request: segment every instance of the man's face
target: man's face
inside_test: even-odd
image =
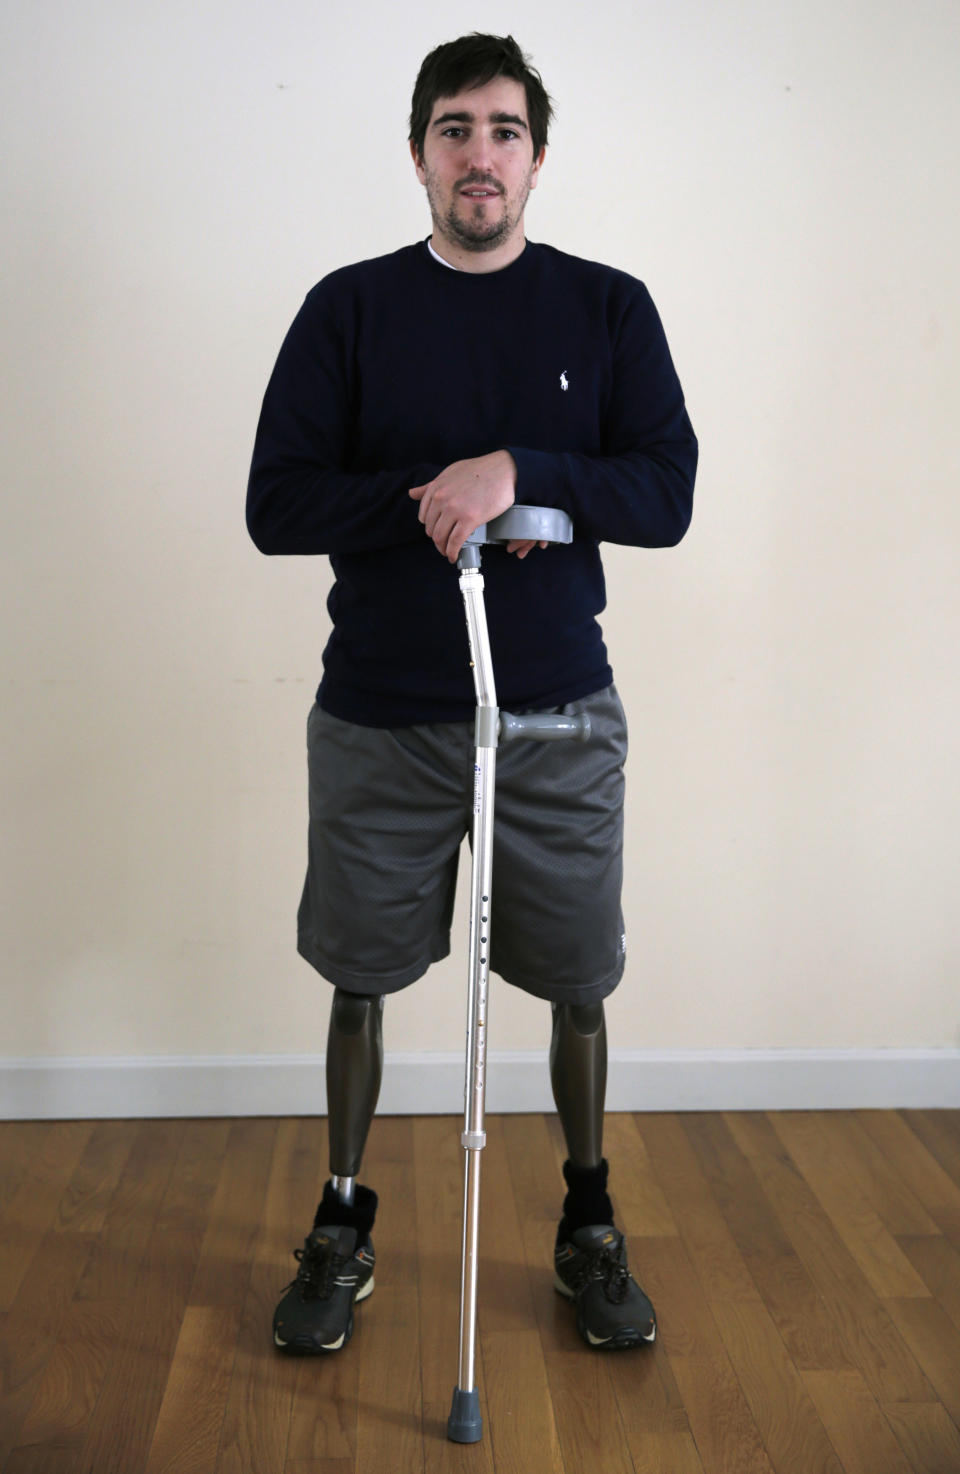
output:
[[[421,158],[410,144],[418,177],[426,188],[435,230],[451,244],[471,252],[491,252],[522,233],[522,217],[529,193],[536,185],[545,150],[535,160],[527,117],[525,90],[520,82],[497,77],[487,85],[436,101],[425,136]]]

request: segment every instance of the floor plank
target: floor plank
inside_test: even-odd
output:
[[[254,1118],[230,1122],[221,1168],[211,1204],[189,1297],[191,1305],[235,1307],[243,1302],[248,1287],[253,1259],[262,1231],[261,1215],[250,1211],[251,1203],[263,1203],[269,1190],[272,1156],[277,1139],[275,1125]],[[279,1213],[288,1207],[289,1215],[285,1234],[278,1224],[282,1245],[278,1245],[277,1289],[297,1271],[291,1249],[301,1243],[312,1221],[317,1196],[319,1176],[312,1145],[315,1131],[299,1123],[293,1128],[292,1159],[288,1164],[285,1154],[276,1171],[291,1170],[293,1179],[282,1191],[278,1181],[274,1202]]]
[[[284,1467],[284,1474],[354,1474],[355,1468],[354,1460],[350,1458],[324,1458],[322,1459],[296,1459],[288,1460]]]
[[[677,1224],[648,1151],[642,1128],[643,1118],[627,1113],[617,1113],[607,1116],[604,1125],[604,1153],[610,1163],[609,1186],[614,1200],[617,1226],[629,1237],[638,1234],[660,1237],[679,1234]]]
[[[214,1474],[218,1458],[219,1442],[236,1350],[239,1311],[225,1312],[222,1307],[186,1306],[143,1474]]]
[[[690,1259],[696,1270],[703,1293],[709,1302],[736,1299],[758,1300],[759,1292],[727,1223],[717,1204],[690,1140],[686,1124],[678,1117],[655,1113],[642,1119],[641,1132]]]
[[[940,1236],[901,1237],[898,1242],[927,1287],[930,1294],[951,1318],[955,1326],[960,1330],[960,1252],[948,1238]]]
[[[775,1129],[877,1297],[926,1296],[926,1288],[872,1204],[859,1176],[850,1171],[844,1153],[838,1149],[836,1131],[823,1112],[790,1112],[778,1116]]]
[[[844,1474],[915,1474],[907,1457],[859,1372],[855,1371],[816,1371],[802,1373],[803,1379],[843,1466]]]
[[[955,1422],[960,1426],[960,1331],[944,1309],[932,1299],[921,1300],[912,1298],[885,1301],[885,1305],[925,1375],[933,1392],[926,1400],[934,1401],[936,1395]]]
[[[524,1331],[489,1331],[482,1336],[486,1397],[489,1414],[484,1435],[490,1439],[495,1468],[503,1470],[563,1471],[564,1465],[538,1330],[528,1329]]]
[[[49,1229],[54,1226],[58,1208],[71,1177],[76,1170],[93,1129],[92,1122],[55,1122],[40,1139],[35,1153],[20,1176],[0,1225],[0,1313],[11,1308],[41,1242]]]
[[[797,1369],[763,1305],[731,1301],[716,1315],[721,1336],[776,1474],[843,1474],[842,1468]]]
[[[107,1207],[102,1230],[86,1263],[77,1290],[77,1298],[99,1302],[120,1301],[126,1303],[131,1295],[163,1196],[167,1189],[186,1128],[186,1121],[163,1121],[137,1122],[132,1150]]]
[[[656,1306],[666,1307],[660,1316],[658,1339],[668,1359],[705,1474],[772,1474],[771,1464],[717,1326],[717,1306],[710,1305],[683,1242],[668,1238],[645,1241],[645,1284]]]
[[[956,1187],[960,1188],[960,1112],[944,1110],[935,1111],[903,1110],[900,1114],[905,1123],[935,1158]]]
[[[73,1301],[60,1323],[57,1341],[46,1364],[19,1436],[11,1467],[19,1467],[17,1459],[26,1460],[28,1451],[46,1451],[52,1464],[69,1463],[77,1459],[91,1417],[97,1404],[108,1364],[118,1344],[118,1334],[124,1318],[123,1306],[115,1302]]]
[[[487,1146],[482,1154],[481,1223],[478,1316],[488,1407],[487,1425],[495,1467],[546,1470],[564,1467],[543,1343],[538,1323],[534,1284],[529,1273],[524,1236],[513,1190],[513,1158],[499,1117],[487,1119]],[[553,1239],[536,1246],[545,1259],[553,1252]],[[522,1161],[529,1155],[521,1147]]]
[[[743,1131],[744,1117],[698,1115],[683,1122],[715,1198],[772,1319],[796,1367],[805,1369],[850,1368],[854,1365],[839,1336],[831,1314],[779,1220],[735,1134],[738,1123]]]
[[[858,1123],[941,1232],[951,1236],[960,1245],[960,1186],[943,1168],[935,1155],[907,1123],[902,1113],[894,1111],[856,1112]]]
[[[915,1474],[951,1474],[955,1470],[960,1470],[960,1433],[954,1421],[940,1404],[884,1403],[881,1409],[898,1442]]]
[[[752,1166],[782,1227],[833,1318],[842,1345],[876,1397],[894,1401],[927,1401],[930,1388],[893,1322],[866,1279],[825,1208],[786,1149],[782,1131],[778,1132],[769,1117],[743,1119],[737,1124],[738,1139],[748,1144]],[[783,1113],[776,1120],[781,1127],[783,1120]]]
[[[133,1134],[116,1129],[116,1123],[100,1124],[67,1138],[58,1130],[52,1130],[49,1144],[39,1154],[37,1204],[43,1203],[44,1218],[49,1214],[50,1225],[39,1240],[5,1319],[4,1339],[0,1349],[0,1460],[24,1439],[34,1443],[42,1434],[35,1428],[31,1432],[29,1415],[34,1398],[49,1398],[51,1387],[63,1388],[63,1358],[55,1355],[64,1319],[70,1332],[69,1311],[85,1266],[104,1227],[106,1206],[130,1153]],[[55,1204],[50,1194],[53,1182],[59,1182],[61,1193]],[[63,1181],[64,1167],[72,1161],[74,1171]],[[38,1219],[27,1210],[25,1217],[34,1225]],[[26,1419],[27,1427],[21,1438],[21,1426]]]
[[[661,1433],[653,1432],[645,1435],[643,1441],[637,1447],[631,1446],[635,1474],[704,1474],[704,1467],[691,1433]]]
[[[291,1174],[291,1158],[298,1154],[300,1142],[297,1121],[257,1122],[264,1134],[250,1165],[251,1181],[260,1184],[262,1208],[257,1220],[259,1231],[251,1257],[237,1340],[237,1350],[222,1428],[218,1469],[226,1474],[244,1474],[253,1469],[259,1474],[283,1474],[299,1360],[280,1355],[274,1347],[271,1327],[273,1311],[284,1283],[291,1277],[291,1231],[295,1244],[310,1225],[302,1222],[303,1209]],[[264,1163],[269,1162],[269,1175],[263,1183]]]
[[[80,1460],[89,1470],[107,1469],[114,1458],[126,1469],[141,1470],[149,1450],[176,1346],[222,1157],[227,1132],[226,1123],[214,1120],[184,1122],[178,1152],[165,1176],[166,1187],[129,1292],[115,1353],[110,1360],[97,1406],[97,1419],[90,1424]]]
[[[421,1340],[418,1282],[421,1269],[416,1233],[416,1191],[411,1165],[413,1158],[413,1127],[410,1118],[390,1117],[375,1121],[367,1151],[367,1172],[380,1196],[378,1214],[386,1229],[377,1245],[377,1290],[358,1313],[363,1333],[358,1388],[357,1468],[372,1470],[394,1468],[422,1474],[424,1463],[422,1425]]]
[[[633,1474],[634,1466],[630,1446],[620,1413],[620,1404],[609,1374],[609,1357],[585,1356],[580,1344],[569,1350],[549,1349],[544,1358],[547,1381],[563,1466],[567,1470],[590,1470],[592,1474]],[[621,1355],[636,1362],[648,1349],[638,1349]]]
[[[875,1141],[865,1123],[871,1115],[880,1113],[845,1111],[821,1111],[816,1113],[817,1128],[829,1143],[840,1171],[848,1182],[855,1184],[861,1196],[871,1204],[889,1233],[896,1237],[940,1233],[940,1228],[893,1162]]]

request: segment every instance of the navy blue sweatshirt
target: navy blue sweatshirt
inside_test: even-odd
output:
[[[255,544],[267,554],[329,554],[335,578],[327,606],[333,623],[318,698],[325,709],[342,719],[376,727],[469,718],[475,706],[457,571],[429,541],[409,493],[454,461],[508,448],[517,465],[517,502],[563,508],[574,520],[575,542],[517,557],[496,546],[484,549],[485,599],[499,703],[506,709],[542,709],[563,704],[609,685],[612,675],[597,618],[606,603],[599,544],[606,541],[651,548],[675,545],[684,534],[691,516],[697,445],[658,315],[644,284],[621,272],[531,242],[507,268],[491,273],[456,272],[435,260],[424,242],[331,273],[310,292],[284,341],[263,402],[248,487],[247,524]]]

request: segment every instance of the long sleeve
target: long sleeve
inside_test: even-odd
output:
[[[430,481],[443,467],[427,463],[373,470],[356,467],[356,370],[349,340],[350,320],[336,321],[324,302],[325,292],[323,284],[310,293],[285,338],[267,389],[256,435],[246,501],[247,527],[256,546],[266,554],[317,554],[370,552],[424,537],[408,488]]]
[[[635,282],[635,290],[618,326],[613,347],[610,394],[603,428],[603,455],[595,456],[574,452],[555,452],[508,446],[518,467],[517,499],[525,503],[556,506],[570,513],[579,534],[602,541],[652,548],[676,545],[690,525],[698,448],[658,313],[644,286]]]

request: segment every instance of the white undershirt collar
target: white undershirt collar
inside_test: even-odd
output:
[[[428,238],[426,243],[430,253],[436,261],[452,270],[459,271],[460,269],[440,256],[432,246],[432,241]]]

